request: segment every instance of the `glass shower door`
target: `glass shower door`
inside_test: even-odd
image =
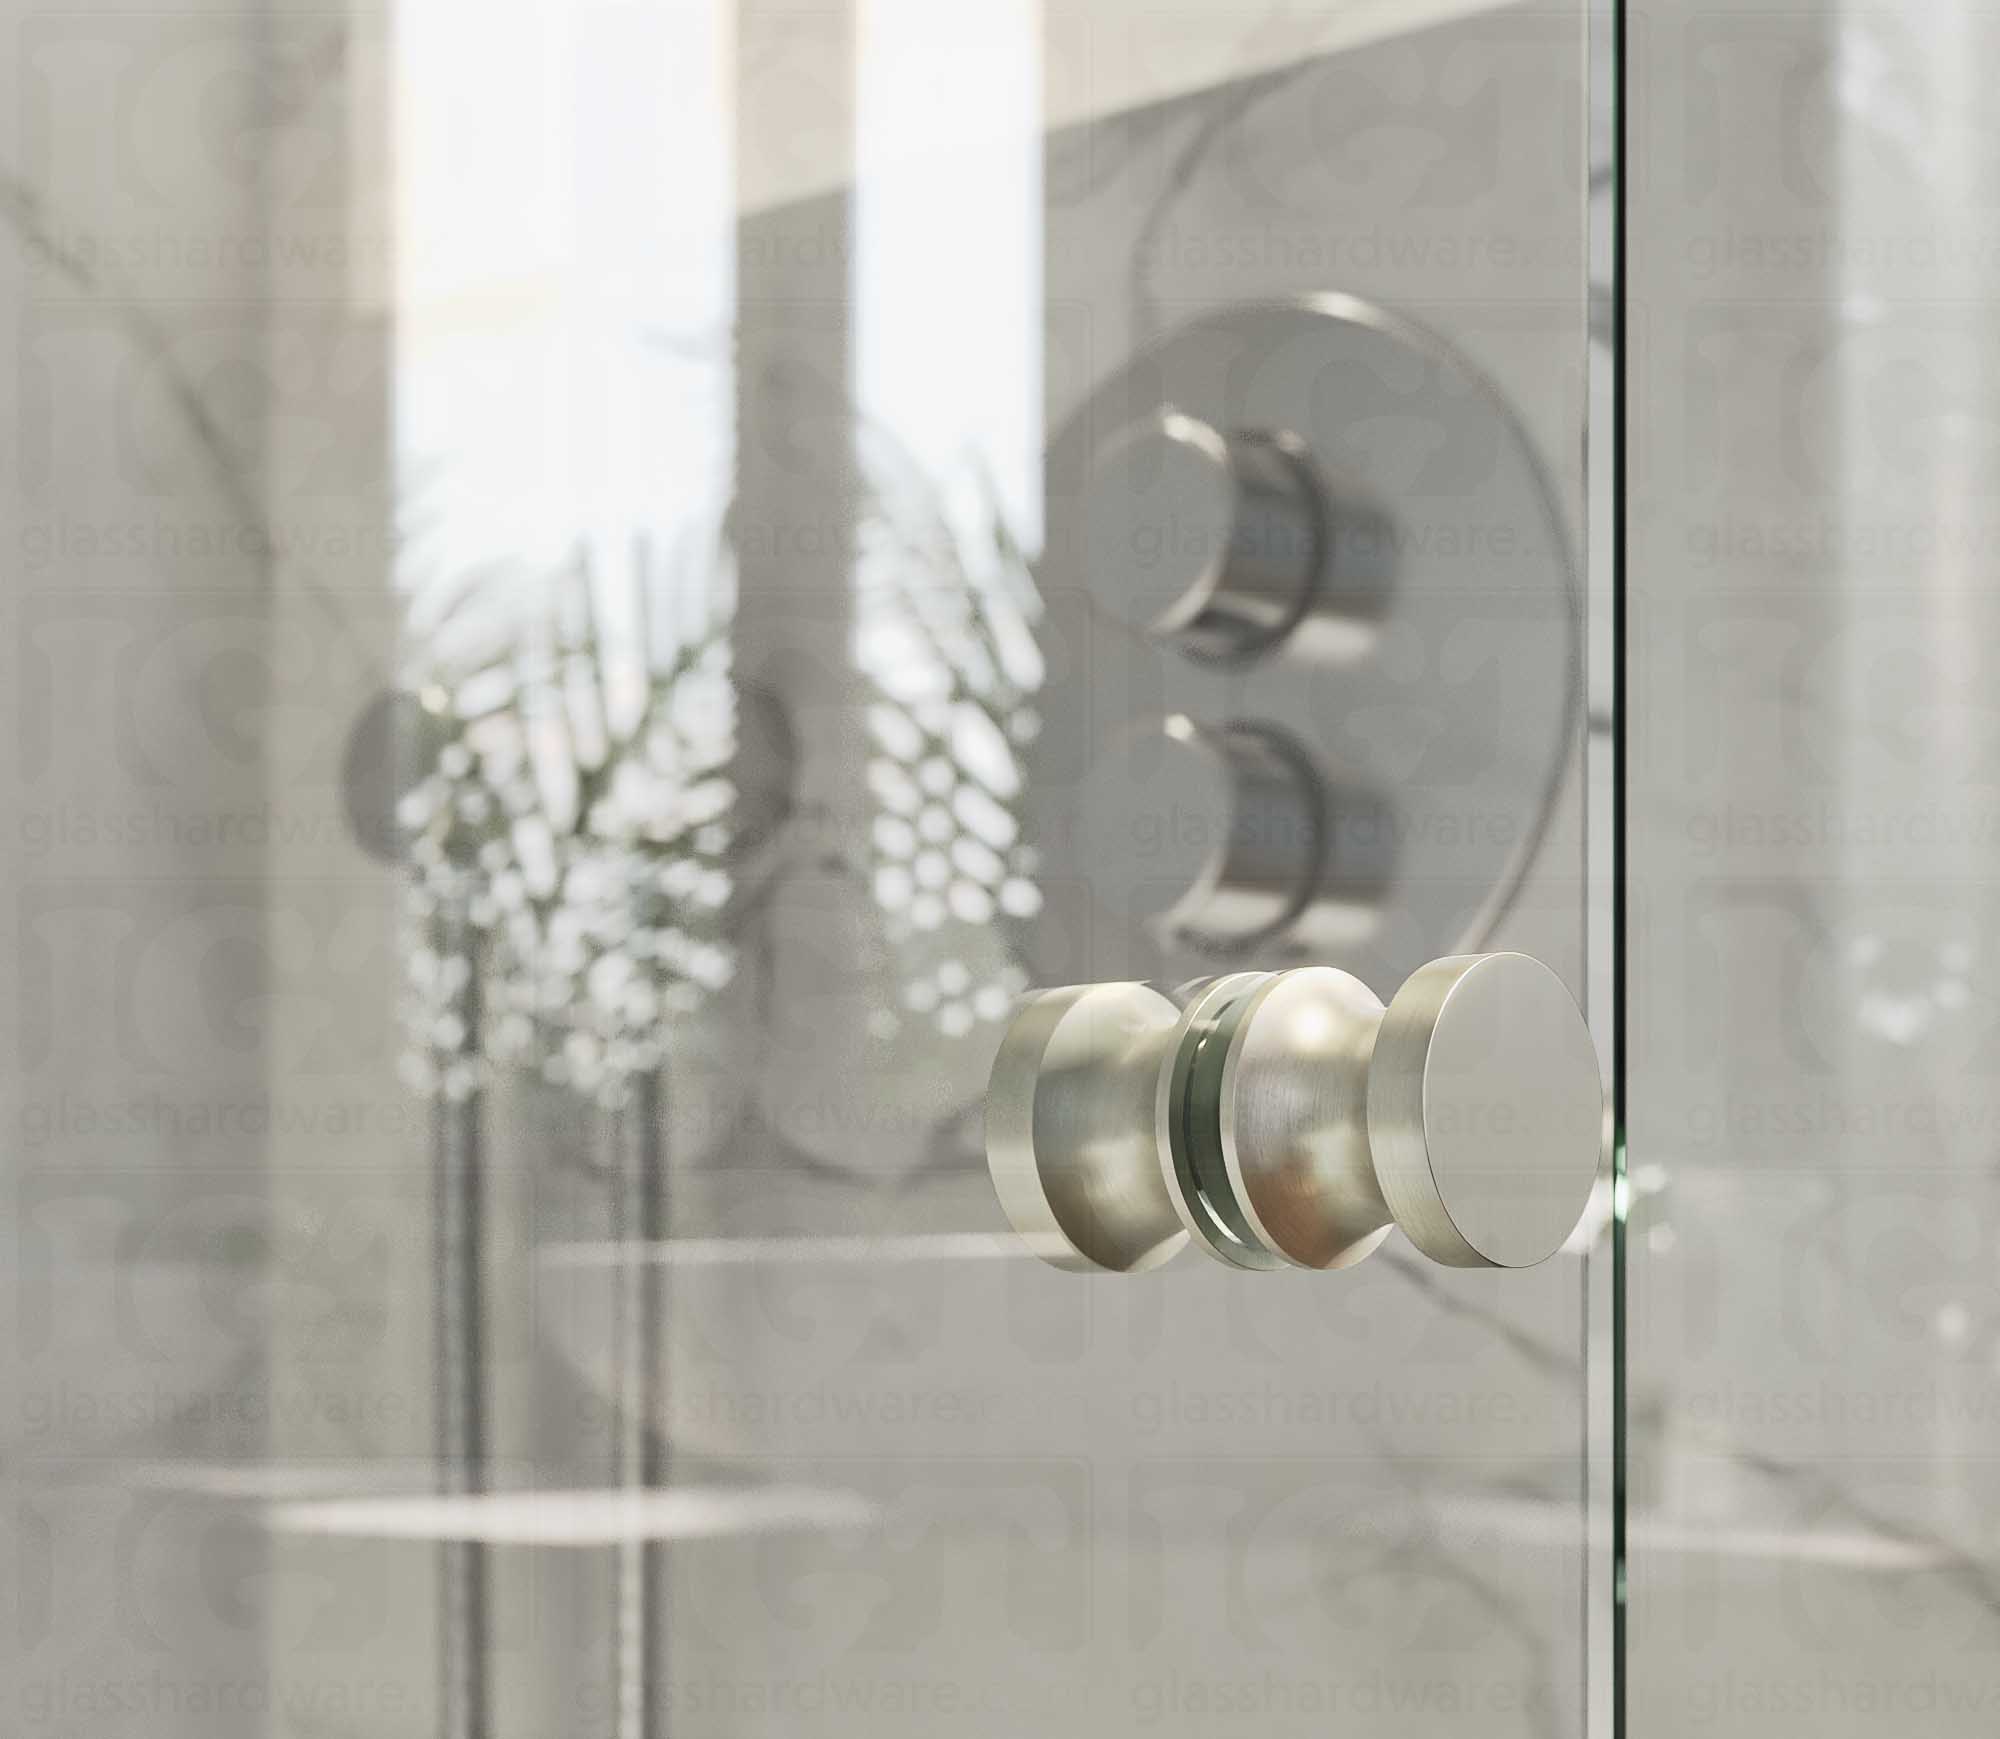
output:
[[[26,237],[34,367],[20,666],[21,1130],[12,1157],[24,1298],[10,1458],[29,1732],[687,1735],[797,1732],[1601,1732],[1607,1707],[1609,1188],[1594,1097],[1583,1168],[1536,1219],[1513,1172],[1454,1198],[1439,1155],[1543,1151],[1511,1086],[1543,1054],[1517,1000],[1553,985],[1590,1092],[1609,1041],[1608,671],[1584,468],[1592,387],[1586,10],[1437,1],[1250,25],[1237,8],[849,0],[793,11],[676,0],[484,14],[410,6],[352,23],[281,9],[262,33],[129,22],[31,43],[47,181]],[[1280,1008],[1296,1041],[1413,1052],[1401,1129],[1439,1208],[1408,1213],[1371,1104],[1336,1131],[1345,1182],[1258,1169],[1259,1141],[1162,1136],[1152,1061],[1071,1169],[1139,1156],[1053,1245],[1024,1238],[988,1162],[1009,1118],[994,1063],[1038,993],[1093,985],[1182,1030],[1192,1106]],[[1470,1048],[1503,1086],[1440,1111],[1429,1101],[1461,973],[1508,986]],[[79,170],[67,124],[112,64],[141,148]],[[140,176],[206,112],[258,141],[255,172],[207,144]],[[1110,1263],[1092,1240],[1133,1188],[1166,1213]],[[1424,1039],[1376,1039],[1382,1011],[1436,984]],[[1066,1165],[1033,1090],[1022,1151]],[[80,263],[132,261],[130,294]]]

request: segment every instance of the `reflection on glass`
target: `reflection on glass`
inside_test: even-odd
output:
[[[869,883],[898,963],[897,1005],[870,1014],[878,1038],[892,1042],[909,1016],[954,1039],[1002,1016],[1026,980],[992,927],[1039,910],[1033,845],[1022,834],[1023,752],[1040,724],[1031,700],[1044,674],[1034,630],[1041,611],[1029,567],[1040,530],[1040,10],[1023,0],[948,9],[914,0],[865,0],[858,8],[854,306],[856,433],[863,502],[856,547],[853,660],[868,689]]]
[[[876,807],[870,834],[870,882],[889,937],[903,963],[902,1006],[953,1038],[1003,1015],[1026,980],[1011,959],[997,959],[985,930],[1000,916],[1023,921],[1040,909],[1033,845],[1022,836],[1023,751],[1040,725],[1032,700],[1044,672],[1033,629],[1041,611],[1027,563],[990,498],[983,517],[963,538],[920,482],[906,476],[872,487],[858,552],[855,659],[870,688],[868,785]],[[980,507],[974,478],[966,508]]]
[[[642,544],[628,571],[636,633],[608,634],[598,588],[581,562],[557,578],[547,615],[525,618],[508,605],[495,631],[452,634],[485,601],[475,586],[425,639],[430,661],[414,671],[427,768],[398,805],[414,880],[409,1065],[417,1086],[461,1098],[476,1081],[476,1036],[461,1007],[470,974],[480,973],[486,1048],[493,1057],[539,1067],[546,1079],[616,1103],[629,1079],[664,1063],[666,1024],[729,981],[733,964],[720,927],[728,896],[734,712],[726,638],[715,628],[686,639],[654,632],[649,602],[659,584]],[[478,959],[447,949],[445,935],[480,939]]]

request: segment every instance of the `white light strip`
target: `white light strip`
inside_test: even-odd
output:
[[[686,1487],[651,1490],[567,1490],[340,1499],[277,1504],[266,1513],[267,1524],[276,1531],[324,1536],[433,1541],[467,1541],[507,1545],[594,1547],[639,1540],[694,1540],[801,1530],[823,1531],[864,1527],[876,1518],[876,1507],[856,1493],[808,1487],[774,1486],[744,1489]]]

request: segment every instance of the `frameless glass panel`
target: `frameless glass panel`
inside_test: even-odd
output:
[[[1859,5],[1644,17],[1633,40],[1631,280],[1649,335],[1632,357],[1630,825],[1636,879],[1629,945],[1633,1055],[1630,1068],[1630,1642],[1632,1731],[1987,1732],[1996,1701],[1993,1418],[2000,1387],[1994,1292],[1992,894],[1996,352],[1993,117],[1975,73],[2000,47],[1981,8]]]
[[[1600,1709],[1585,1617],[1601,1552],[1606,1183],[1547,1261],[1515,1268],[1514,1219],[1402,1217],[1369,1180],[1337,1250],[1206,1175],[1205,1209],[1313,1265],[1185,1253],[1145,1274],[1061,1273],[1016,1233],[989,1176],[983,1101],[1001,1037],[1034,991],[1129,981],[1178,1019],[1233,974],[1340,968],[1370,1012],[1436,958],[1517,950],[1546,963],[1606,1042],[1602,795],[1612,708],[1585,535],[1588,345],[1586,11],[1428,0],[1253,23],[1237,7],[842,0],[779,12],[711,0],[529,4],[498,14],[461,7],[24,27],[29,186],[11,203],[25,332],[13,875],[22,915],[12,1174],[25,1309],[8,1381],[27,1732],[661,1735],[994,1732],[1581,1734]],[[1506,1101],[1420,1134],[1476,1158],[1521,1144]]]

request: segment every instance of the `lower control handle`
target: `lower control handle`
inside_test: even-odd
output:
[[[1191,1240],[1223,1262],[1250,1269],[1343,1267],[1365,1257],[1398,1225],[1428,1257],[1458,1267],[1522,1267],[1541,1262],[1561,1245],[1584,1211],[1603,1150],[1604,1099],[1594,1044],[1575,1004],[1553,971],[1524,954],[1443,957],[1413,973],[1386,1007],[1357,977],[1330,967],[1239,973],[1201,982],[1174,999],[1138,982],[1065,987],[1030,995],[1016,1014],[993,1065],[986,1104],[987,1156],[996,1191],[1011,1223],[1035,1253],[1065,1269],[1134,1272],[1163,1263]]]

